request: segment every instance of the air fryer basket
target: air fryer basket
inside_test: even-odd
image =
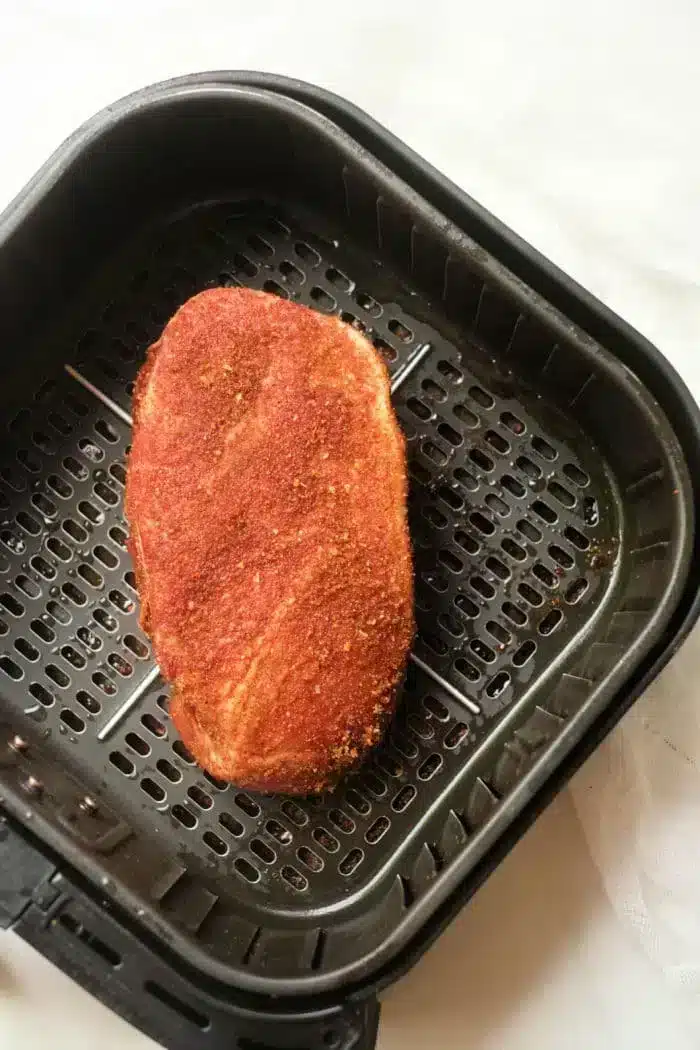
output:
[[[292,99],[252,86],[192,82],[151,89],[95,122],[5,219],[0,265],[4,298],[1,408],[7,421],[0,468],[0,725],[9,746],[0,754],[0,782],[7,811],[97,887],[154,942],[198,974],[257,995],[300,997],[343,992],[378,971],[416,934],[501,837],[660,638],[677,604],[693,544],[692,492],[681,446],[660,405],[627,367],[518,279],[326,117]],[[197,769],[168,719],[168,695],[141,630],[122,507],[133,379],[147,347],[179,304],[199,289],[222,284],[258,287],[340,316],[367,333],[389,363],[397,412],[408,441],[418,629],[398,715],[386,740],[366,763],[328,796],[301,800],[239,792]]]

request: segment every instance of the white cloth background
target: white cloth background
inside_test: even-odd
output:
[[[154,80],[207,68],[259,68],[313,80],[354,99],[658,344],[700,398],[700,148],[698,141],[700,10],[695,0],[495,0],[355,1],[290,0],[168,2],[164,0],[0,0],[0,208],[11,199],[54,147],[84,119],[122,94]],[[690,1050],[700,1044],[700,635],[696,634],[672,664],[419,966],[386,996],[380,1047],[467,1048],[590,1048]],[[97,1033],[104,1047],[145,1048],[150,1043],[115,1019],[9,935],[0,939],[0,1045],[31,1045],[50,1034],[53,1050],[92,1048]]]

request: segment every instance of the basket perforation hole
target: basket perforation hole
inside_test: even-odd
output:
[[[437,364],[437,368],[438,372],[453,383],[457,384],[462,381],[463,376],[461,371],[456,366],[446,359],[440,359]]]
[[[428,506],[423,509],[423,517],[432,525],[438,529],[445,529],[449,523],[448,519],[443,513],[433,506]]]
[[[106,378],[116,382],[123,381],[122,373],[115,366],[113,362],[102,356],[93,357],[94,364],[98,369]]]
[[[308,887],[308,881],[305,876],[300,873],[297,869],[290,865],[284,865],[280,872],[281,878],[297,892],[304,892]]]
[[[126,551],[128,547],[128,535],[125,530],[117,526],[113,526],[109,530],[108,534],[113,543],[121,549]],[[97,552],[97,547],[94,551]]]
[[[433,413],[431,409],[422,401],[415,397],[411,397],[406,402],[407,408],[418,418],[424,421],[430,419]]]
[[[387,364],[392,364],[398,359],[398,353],[394,347],[379,337],[375,336],[372,340],[375,347]]]
[[[494,430],[488,430],[484,435],[484,439],[499,455],[506,455],[510,450],[510,443],[500,434]]]
[[[406,344],[412,342],[414,335],[411,329],[407,327],[404,323],[397,319],[391,319],[388,324],[388,328],[391,333],[402,342]]]
[[[235,271],[244,275],[249,278],[255,277],[258,271],[258,266],[251,261],[248,257],[241,253],[235,253],[233,260]]]
[[[87,597],[83,591],[75,584],[71,581],[67,581],[61,588],[63,594],[74,604],[79,607],[84,606],[87,602]]]
[[[187,793],[188,797],[200,808],[204,810],[212,809],[213,803],[213,799],[207,792],[197,785],[193,785],[188,788]]]
[[[464,628],[458,621],[447,613],[440,613],[438,616],[438,624],[455,638],[460,638],[464,633]]]
[[[458,483],[470,491],[476,491],[479,486],[478,480],[468,471],[461,467],[456,467],[453,472],[453,476]]]
[[[460,594],[454,598],[454,603],[461,613],[466,616],[473,619],[477,618],[480,613],[479,607],[468,595]]]
[[[354,820],[341,810],[337,809],[333,809],[328,813],[328,818],[335,827],[344,834],[352,834],[355,830],[356,826]]]
[[[25,541],[10,530],[5,529],[0,532],[0,540],[9,551],[14,554],[23,554],[26,549],[26,545]]]
[[[223,811],[219,816],[219,823],[228,833],[237,838],[241,837],[245,831],[244,825],[240,821],[227,811]]]
[[[88,414],[90,410],[87,404],[75,395],[70,393],[66,393],[63,399],[64,405],[76,416],[80,418],[84,417]]]
[[[348,852],[344,858],[340,862],[338,867],[339,873],[345,877],[349,876],[357,869],[364,859],[364,854],[362,850],[358,848],[354,848]]]
[[[114,682],[102,671],[97,671],[92,674],[92,681],[106,696],[113,696],[117,693],[117,688]]]
[[[559,546],[560,545],[552,544],[548,548],[548,553],[552,558],[561,568],[566,569],[572,568],[574,564],[574,560],[569,553]]]
[[[108,633],[114,633],[118,627],[118,623],[114,617],[104,609],[99,608],[94,611],[93,616],[98,625]]]
[[[116,462],[110,466],[109,471],[110,475],[117,481],[117,483],[123,487],[126,485],[127,475],[126,469],[122,463]]]
[[[518,587],[518,592],[525,601],[530,605],[534,607],[537,607],[543,604],[543,599],[539,592],[527,583],[521,583]]]
[[[465,679],[470,682],[477,682],[481,676],[481,671],[470,661],[463,657],[459,657],[454,664],[455,670]]]
[[[177,756],[179,758],[188,765],[194,765],[195,763],[194,758],[184,744],[180,739],[175,739],[172,744],[172,750]]]
[[[485,623],[485,628],[488,632],[499,644],[502,649],[509,645],[512,640],[512,636],[508,630],[496,621],[490,620]]]
[[[30,630],[46,644],[50,644],[55,641],[56,635],[52,628],[42,620],[38,619],[33,619],[30,624]]]
[[[43,515],[45,519],[53,519],[57,514],[57,507],[49,498],[42,493],[38,492],[32,495],[31,500],[33,506]]]
[[[101,589],[104,585],[104,579],[94,567],[88,564],[81,564],[78,568],[78,573],[83,580],[90,586],[96,589]]]
[[[53,664],[48,664],[45,668],[45,674],[60,688],[66,689],[71,683],[71,677],[62,669]]]
[[[382,307],[373,297],[366,293],[362,292],[357,292],[355,295],[355,300],[359,306],[373,317],[379,317],[382,313]]]
[[[101,525],[104,521],[104,512],[88,501],[83,500],[78,503],[77,509],[80,514],[93,525]]]
[[[329,267],[326,271],[326,277],[329,282],[342,291],[346,292],[350,290],[352,286],[352,283],[348,277],[341,271],[335,267]]]
[[[228,845],[217,835],[212,830],[208,830],[203,833],[202,839],[206,846],[219,856],[225,856],[228,852]]]
[[[348,311],[341,311],[340,315],[340,319],[343,323],[348,325],[358,331],[362,332],[366,332],[366,327],[355,315]]]
[[[478,448],[474,448],[469,453],[469,458],[482,470],[487,473],[489,473],[493,471],[495,465],[493,460],[482,450]]]
[[[435,752],[429,754],[420,766],[417,773],[418,777],[423,781],[427,781],[437,774],[443,765],[443,758],[439,753]]]
[[[392,743],[397,752],[410,761],[416,760],[419,754],[418,748],[415,742],[406,734],[394,729],[392,735]]]
[[[567,479],[580,488],[586,488],[590,483],[590,477],[584,470],[572,463],[568,463],[563,466],[563,472]]]
[[[470,578],[469,583],[473,590],[486,600],[490,600],[494,597],[496,592],[492,584],[480,576],[475,574]]]
[[[523,536],[532,543],[538,543],[542,538],[542,532],[534,525],[525,519],[521,519],[517,523],[516,527],[521,534]]]
[[[417,789],[412,785],[406,785],[399,790],[393,799],[391,805],[392,809],[398,813],[403,812],[410,805],[417,795]]]
[[[202,774],[212,787],[221,792],[228,790],[228,783],[215,777],[206,771],[202,771]]]
[[[175,820],[183,826],[190,830],[194,829],[198,825],[198,820],[195,814],[190,811],[186,806],[179,803],[172,806],[171,813]]]
[[[452,750],[458,747],[468,736],[468,726],[458,721],[448,732],[444,739],[443,744],[446,749]]]
[[[458,403],[453,406],[452,412],[460,422],[469,429],[476,429],[480,423],[480,417],[465,405]]]
[[[47,485],[55,495],[62,499],[70,499],[73,495],[73,488],[69,483],[59,476],[55,474],[51,474],[47,479]]]
[[[439,402],[443,402],[447,400],[448,395],[446,390],[431,378],[427,378],[422,381],[421,386],[423,391],[431,400],[435,400]],[[456,444],[461,444],[462,438],[458,434],[455,440]],[[453,435],[456,432],[452,431]]]
[[[572,526],[566,526],[563,533],[564,537],[570,542],[579,550],[584,551],[588,549],[590,545],[588,538],[582,534],[579,530]]]
[[[345,797],[347,804],[357,813],[362,816],[367,816],[371,811],[371,804],[360,792],[353,788],[349,788],[346,792]]]
[[[97,714],[101,711],[101,706],[100,702],[85,690],[78,690],[76,693],[76,700],[80,705],[82,707],[91,714]]]
[[[505,582],[510,578],[511,574],[510,570],[500,559],[493,556],[489,556],[485,563],[486,568],[496,577],[500,580]]]
[[[424,455],[433,462],[440,466],[444,466],[447,462],[449,457],[444,451],[431,440],[425,440],[422,445],[422,450]]]
[[[474,537],[462,530],[457,530],[454,535],[455,542],[464,550],[469,554],[475,555],[481,550],[481,544]]]
[[[28,598],[32,600],[38,599],[42,594],[41,588],[36,581],[32,579],[25,574],[19,574],[15,580],[16,587]]]
[[[265,828],[266,833],[270,835],[275,841],[284,846],[291,844],[293,840],[293,835],[289,830],[276,819],[272,818],[266,821]]]
[[[491,699],[495,699],[503,693],[510,683],[510,676],[506,671],[502,670],[495,675],[488,684],[485,691],[487,696]]]
[[[22,680],[24,676],[24,672],[18,663],[10,657],[6,655],[0,657],[0,668],[7,677],[14,681],[18,681]]]
[[[305,277],[304,272],[288,260],[283,260],[279,265],[279,270],[284,280],[289,284],[293,286],[299,286],[304,283]]]
[[[462,572],[464,568],[463,562],[451,551],[445,549],[438,551],[438,559],[441,563],[443,565],[453,573],[458,574]]]
[[[156,765],[157,771],[173,784],[180,782],[182,778],[182,772],[166,759],[162,758],[157,761]]]
[[[506,517],[511,513],[510,508],[507,503],[494,493],[488,493],[485,498],[485,502],[489,509],[500,517]]]
[[[324,867],[324,861],[317,853],[306,846],[301,846],[297,851],[297,860],[309,870],[315,873],[322,871]]]
[[[101,544],[95,546],[93,553],[96,559],[105,567],[109,569],[113,569],[117,567],[119,563],[119,558],[110,550]]]
[[[439,435],[453,447],[458,448],[463,442],[463,438],[458,432],[447,423],[443,422],[438,425],[437,430]]]
[[[425,631],[421,631],[421,639],[425,645],[431,649],[436,655],[441,656],[446,655],[448,648],[444,641],[438,637]]]
[[[496,531],[496,527],[493,522],[489,519],[481,511],[475,511],[470,514],[469,519],[471,523],[482,535],[489,536],[493,535]]]
[[[263,290],[269,294],[273,294],[283,299],[289,299],[289,294],[288,290],[272,279],[267,279],[263,285]]]
[[[120,612],[127,615],[133,612],[135,607],[134,602],[117,589],[113,589],[109,593],[108,597],[111,604]]]
[[[575,580],[570,584],[565,593],[565,599],[567,603],[573,605],[579,602],[588,589],[588,581],[582,577]]]
[[[93,487],[93,493],[106,505],[112,507],[116,506],[119,501],[119,495],[103,481],[97,481]]]
[[[42,529],[41,523],[32,515],[26,511],[19,511],[16,516],[16,521],[25,532],[32,536],[38,536]],[[23,541],[19,541],[14,549],[16,553],[22,553],[24,549]]]
[[[65,626],[71,623],[72,619],[72,616],[69,610],[56,601],[49,601],[46,606],[48,614],[55,620]]]
[[[532,503],[532,511],[542,520],[547,524],[552,525],[556,523],[558,519],[558,516],[556,512],[551,506],[539,498]]]
[[[558,586],[558,578],[548,567],[537,561],[532,567],[533,575],[548,588],[553,589]]]
[[[0,594],[0,605],[11,615],[16,618],[20,618],[25,614],[25,609],[21,602],[11,594],[7,592]]]
[[[134,732],[129,732],[125,738],[125,742],[129,748],[139,755],[145,757],[149,755],[151,751],[151,748],[147,741]]]
[[[549,462],[555,461],[558,456],[557,450],[548,442],[540,436],[534,435],[531,440],[531,445],[533,449],[540,457]]]
[[[146,712],[141,718],[141,723],[154,737],[161,739],[167,735],[167,729],[163,722],[150,712]]]
[[[337,300],[325,290],[319,286],[313,286],[310,291],[310,297],[318,309],[325,311],[323,312],[331,313],[337,309]]]
[[[514,434],[519,435],[523,434],[526,430],[526,425],[523,420],[518,417],[510,411],[501,412],[500,420],[502,424]]]
[[[43,453],[47,455],[51,455],[55,454],[56,448],[55,444],[52,438],[44,432],[40,431],[34,431],[31,436],[33,444]]]
[[[110,763],[116,767],[124,776],[132,776],[135,771],[135,766],[132,761],[120,752],[115,750],[110,754],[109,759]]]
[[[338,852],[340,845],[339,840],[326,829],[322,827],[318,827],[313,830],[312,835],[313,839],[322,849],[331,854]]]
[[[62,529],[73,541],[79,544],[86,542],[88,535],[87,531],[79,524],[69,517],[62,522]]]
[[[146,644],[134,635],[128,634],[124,636],[123,643],[130,653],[138,659],[143,660],[149,656],[149,649]]]
[[[477,385],[473,385],[468,389],[468,394],[471,399],[482,407],[488,409],[494,408],[495,400],[489,392]]]
[[[527,491],[525,487],[515,478],[511,475],[507,474],[501,478],[501,485],[512,495],[519,499],[524,497]]]
[[[261,257],[268,258],[274,254],[274,248],[268,241],[254,233],[248,236],[247,241],[248,245]]]
[[[545,637],[553,633],[562,622],[564,618],[562,611],[557,608],[553,608],[543,617],[538,626],[538,630],[541,635]]]
[[[87,662],[86,657],[70,644],[61,646],[60,653],[63,659],[75,669],[81,670],[86,666]]]
[[[110,444],[116,444],[119,440],[119,435],[112,425],[103,418],[99,418],[94,424],[94,428],[97,434]]]
[[[363,789],[375,798],[379,799],[386,795],[388,790],[386,785],[381,778],[369,770],[365,769],[361,775],[360,782]]]
[[[30,450],[25,449],[21,449],[16,452],[16,457],[18,461],[26,471],[32,474],[36,474],[40,473],[42,469],[42,465],[40,461],[34,457]]]
[[[137,592],[137,587],[135,574],[132,570],[128,570],[123,576],[123,580],[127,587],[135,593]]]
[[[240,792],[235,795],[233,800],[235,805],[250,817],[257,818],[260,814],[260,807],[250,796],[243,792]]]
[[[0,469],[0,478],[12,489],[17,492],[23,492],[27,486],[26,478],[13,468],[7,466]]]
[[[512,602],[507,601],[503,603],[502,610],[504,615],[516,626],[523,626],[527,624],[528,619],[527,614]]]
[[[491,663],[495,661],[496,655],[492,648],[480,638],[473,638],[469,644],[471,651],[480,659],[486,663]]]
[[[141,790],[157,803],[161,803],[165,801],[167,797],[165,789],[150,777],[144,777],[140,782]]]
[[[94,441],[86,437],[82,437],[78,443],[78,447],[81,453],[92,463],[97,463],[104,459],[104,450]]]
[[[83,481],[87,479],[89,475],[89,472],[87,468],[72,456],[68,456],[63,459],[62,464],[65,470],[77,481]]]
[[[382,815],[375,820],[365,833],[365,841],[372,845],[376,844],[386,833],[389,830],[391,823],[388,817]]]
[[[551,481],[548,486],[548,490],[553,497],[563,506],[570,509],[574,507],[576,503],[576,496],[562,485],[556,481]]]
[[[540,480],[542,476],[542,472],[541,468],[526,456],[521,455],[516,460],[515,465],[525,476],[529,482],[536,482]]]
[[[29,685],[29,694],[46,708],[53,706],[55,702],[55,698],[51,692],[44,686],[40,683],[34,682]]]
[[[512,660],[514,666],[521,667],[525,665],[535,654],[537,647],[536,643],[531,639],[526,639],[520,646],[513,655]]]

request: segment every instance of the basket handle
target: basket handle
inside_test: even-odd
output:
[[[257,1008],[248,1008],[206,992],[170,966],[115,914],[110,901],[97,902],[2,817],[0,811],[0,928],[10,928],[100,1001],[169,1050],[374,1050],[380,1006],[375,998],[342,1004],[312,1013],[269,1016]]]

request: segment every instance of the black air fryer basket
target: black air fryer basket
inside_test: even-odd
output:
[[[652,347],[359,111],[307,85],[260,75],[209,74],[160,85],[131,97],[94,118],[60,149],[0,220],[3,445],[0,466],[0,908],[7,924],[118,1012],[170,1048],[370,1047],[376,1035],[376,992],[412,963],[676,649],[697,615],[695,521],[700,454],[697,411],[676,375]],[[344,318],[371,337],[391,369],[396,410],[408,440],[418,631],[398,715],[386,739],[366,763],[328,796],[300,800],[241,792],[198,770],[168,719],[168,694],[141,630],[122,505],[133,380],[145,351],[177,306],[196,291],[221,284],[258,287]]]

